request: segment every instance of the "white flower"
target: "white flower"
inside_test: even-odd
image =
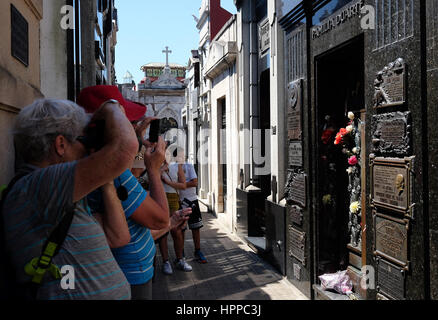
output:
[[[352,149],[352,152],[355,154],[359,153],[358,152],[357,147],[356,147]]]
[[[353,173],[353,169],[354,168],[350,167],[346,170],[347,172],[347,173],[351,175]]]
[[[353,112],[350,112],[348,113],[348,117],[350,120],[354,120],[355,118],[355,116]]]
[[[350,133],[353,131],[353,127],[354,126],[350,125],[346,127],[347,132]]]
[[[359,211],[360,207],[360,203],[357,201],[352,203],[351,203],[350,207],[350,211],[353,213],[357,213]]]

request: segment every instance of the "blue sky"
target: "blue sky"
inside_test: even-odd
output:
[[[199,16],[199,9],[201,5],[201,0],[116,0],[116,5],[118,12],[119,31],[117,35],[116,58],[115,68],[118,82],[121,83],[127,70],[131,72],[137,84],[144,76],[140,68],[144,64],[152,62],[165,62],[165,56],[162,52],[167,45],[173,53],[169,55],[169,62],[186,65],[190,55],[190,51],[198,47],[199,35],[193,15]],[[237,13],[233,0],[221,0],[221,6],[232,13]]]

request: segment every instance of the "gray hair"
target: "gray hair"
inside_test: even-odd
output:
[[[44,160],[48,157],[52,143],[58,135],[63,135],[68,141],[73,142],[82,132],[89,120],[83,109],[73,102],[67,100],[45,99],[38,99],[30,105],[22,109],[17,118],[13,130],[14,140],[16,151],[18,156],[22,157],[25,162],[39,162]]]

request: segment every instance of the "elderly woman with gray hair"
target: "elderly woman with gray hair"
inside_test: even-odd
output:
[[[130,286],[111,253],[110,247],[119,247],[125,245],[131,240],[125,217],[112,182],[117,177],[131,165],[138,149],[138,140],[131,124],[125,114],[124,108],[115,100],[106,101],[93,116],[91,123],[102,123],[104,145],[100,149],[88,156],[84,144],[83,133],[88,121],[85,111],[73,102],[61,100],[44,99],[36,101],[23,109],[17,117],[13,134],[16,148],[16,154],[25,164],[18,170],[24,175],[14,185],[3,200],[2,215],[4,226],[6,247],[19,284],[40,283],[33,294],[38,299],[49,300],[76,299],[130,299]],[[91,192],[100,187],[104,190],[105,205],[110,209],[98,219],[92,215],[85,198]],[[51,241],[54,229],[58,230],[57,226],[63,223],[68,212],[72,215],[65,238],[57,249]],[[165,157],[157,152],[156,157]]]

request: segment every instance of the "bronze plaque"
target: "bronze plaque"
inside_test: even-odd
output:
[[[289,213],[290,221],[295,224],[299,226],[302,226],[303,218],[303,211],[300,207],[295,205],[291,205],[290,207],[289,205]]]
[[[302,106],[302,80],[300,79],[292,82],[288,84],[287,91],[287,122],[288,138],[291,140],[300,140],[302,136],[301,112]]]
[[[301,266],[298,264],[294,263],[293,266],[293,270],[295,279],[300,280],[301,280]]]
[[[377,259],[377,292],[384,295],[388,298],[396,300],[405,300],[405,277],[403,269],[392,264],[382,259]]]
[[[300,261],[304,266],[305,264],[305,232],[303,232],[299,231],[291,226],[289,226],[289,245],[290,243],[289,255],[294,257]]]
[[[391,261],[404,267],[408,266],[408,233],[409,223],[402,220],[396,219],[384,215],[378,214],[375,217],[375,253],[386,258]]]
[[[303,167],[303,163],[302,142],[300,141],[291,141],[289,144],[289,164],[290,166]]]
[[[409,156],[411,153],[411,112],[395,112],[383,114],[373,116],[372,126],[373,138],[372,136],[373,152],[378,155],[387,157],[390,156]]]
[[[374,83],[375,91],[375,107],[383,107],[396,105],[400,105],[405,103],[406,90],[405,86],[406,78],[406,66],[404,61],[401,57],[395,61],[391,63],[384,67],[384,69],[378,72]]]
[[[413,157],[409,158],[400,159],[390,158],[376,158],[371,160],[372,175],[371,192],[373,205],[383,207],[404,213],[409,216],[411,208],[411,196],[412,192],[411,179],[411,172]]]
[[[287,201],[296,203],[302,206],[302,207],[306,207],[306,175],[300,171],[288,170],[288,178],[285,190],[286,196]]]

